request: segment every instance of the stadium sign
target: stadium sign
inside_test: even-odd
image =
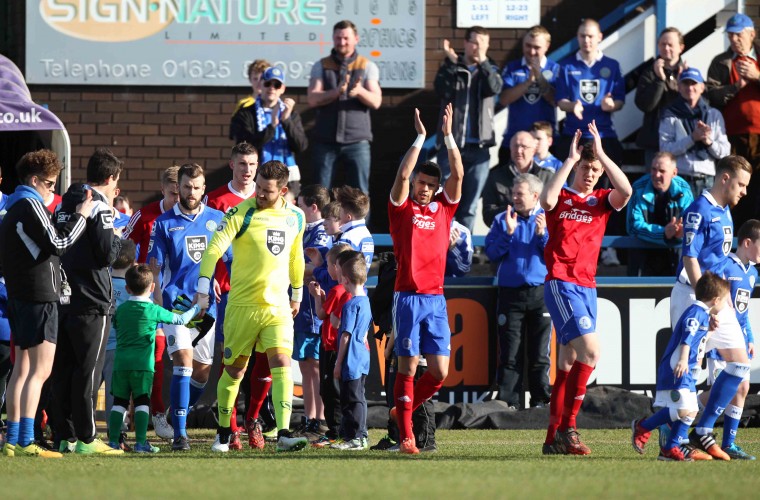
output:
[[[359,52],[379,65],[381,86],[388,88],[424,88],[425,52],[425,0],[52,0],[27,0],[26,19],[26,78],[29,83],[46,84],[107,85],[247,86],[247,67],[253,59],[264,58],[284,69],[288,87],[307,87],[312,63],[330,54],[332,46],[332,26],[340,20],[349,19],[357,25],[359,32]]]

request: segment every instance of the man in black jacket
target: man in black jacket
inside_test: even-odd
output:
[[[20,184],[7,201],[7,211],[0,225],[0,261],[8,292],[8,313],[15,346],[15,367],[7,392],[8,433],[3,452],[4,456],[27,455],[59,459],[60,454],[42,449],[34,443],[34,419],[43,383],[49,376],[56,348],[57,335],[58,303],[62,292],[59,256],[70,249],[86,230],[85,214],[89,214],[93,207],[90,193],[86,193],[65,224],[56,229],[43,201],[53,190],[62,167],[53,151],[41,150],[23,156],[16,168]]]
[[[454,109],[451,141],[455,142],[460,150],[464,167],[464,177],[462,187],[462,196],[456,215],[456,220],[465,226],[472,232],[478,200],[488,177],[490,158],[489,148],[495,145],[493,122],[495,100],[502,88],[503,82],[497,67],[487,55],[489,44],[489,33],[484,27],[475,26],[468,29],[465,34],[464,54],[460,57],[446,39],[443,43],[443,51],[446,56],[436,75],[434,82],[435,91],[441,101],[441,116],[446,106],[451,103]],[[446,178],[449,170],[446,148],[442,148],[437,159]],[[439,146],[447,139],[439,132],[437,142]]]
[[[121,454],[123,450],[114,450],[97,438],[95,424],[95,403],[104,361],[106,344],[113,312],[110,267],[119,253],[122,241],[114,234],[112,203],[123,163],[107,149],[97,149],[88,162],[87,181],[95,204],[87,219],[86,234],[62,260],[63,268],[73,291],[67,303],[62,302],[59,320],[59,342],[53,369],[53,425],[56,443],[60,441],[59,449],[64,452],[71,451],[84,454]],[[73,184],[64,196],[56,215],[58,225],[67,223],[77,202],[88,187],[81,184]]]

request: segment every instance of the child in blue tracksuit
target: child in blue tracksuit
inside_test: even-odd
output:
[[[500,355],[497,377],[499,384],[499,398],[518,410],[521,404],[524,345],[528,352],[530,403],[532,407],[548,405],[550,397],[549,370],[550,365],[549,346],[551,331],[551,321],[544,303],[544,282],[547,272],[544,260],[544,248],[548,240],[545,213],[537,204],[543,185],[539,178],[532,174],[522,174],[514,179],[513,198],[514,207],[508,206],[506,211],[497,215],[486,238],[485,251],[491,262],[497,264],[498,306],[497,326],[499,335]]]

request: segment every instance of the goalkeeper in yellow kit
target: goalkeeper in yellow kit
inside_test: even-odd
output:
[[[277,451],[293,451],[302,449],[309,442],[304,438],[293,437],[288,429],[292,410],[293,382],[290,364],[293,345],[293,318],[299,309],[303,291],[304,258],[302,241],[305,225],[305,213],[282,198],[287,192],[288,168],[280,161],[270,161],[260,166],[256,175],[256,195],[230,209],[219,226],[202,258],[197,290],[198,295],[208,295],[216,263],[231,244],[233,254],[231,285],[225,317],[223,362],[226,367],[218,382],[217,391],[220,426],[212,451],[227,452],[229,448],[231,411],[253,348],[267,354],[272,376],[272,395],[278,429]],[[292,290],[288,298],[288,284]]]

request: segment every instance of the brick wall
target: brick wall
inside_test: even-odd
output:
[[[172,162],[190,160],[206,165],[209,190],[229,180],[226,165],[231,141],[227,139],[229,119],[236,102],[249,93],[249,88],[187,88],[48,86],[34,85],[31,89],[35,102],[45,103],[67,126],[72,142],[72,171],[74,179],[83,179],[86,162],[94,147],[107,146],[127,163],[120,185],[138,207],[156,197],[160,172]],[[385,90],[382,108],[373,114],[373,130],[375,137],[372,149],[371,195],[373,199],[373,227],[378,232],[387,232],[385,202],[399,161],[413,139],[412,107],[419,107],[430,133],[436,121],[439,105],[432,91],[432,82],[443,55],[440,48],[444,38],[452,39],[455,49],[461,50],[464,30],[455,29],[455,0],[427,0],[425,90]],[[582,0],[543,0],[542,5],[542,22],[553,34],[553,44],[558,47],[573,35],[581,17],[600,17],[613,8],[594,1],[592,9]],[[23,69],[24,12],[25,2],[9,2],[7,20],[15,29],[9,30],[8,55]],[[489,54],[500,65],[520,55],[521,30],[491,30],[491,48]],[[302,114],[307,131],[313,126],[314,113],[307,108],[304,88],[287,93],[297,99],[297,110]],[[298,160],[306,181],[311,177],[308,153]],[[760,0],[747,0],[747,12],[755,16],[760,15]]]

